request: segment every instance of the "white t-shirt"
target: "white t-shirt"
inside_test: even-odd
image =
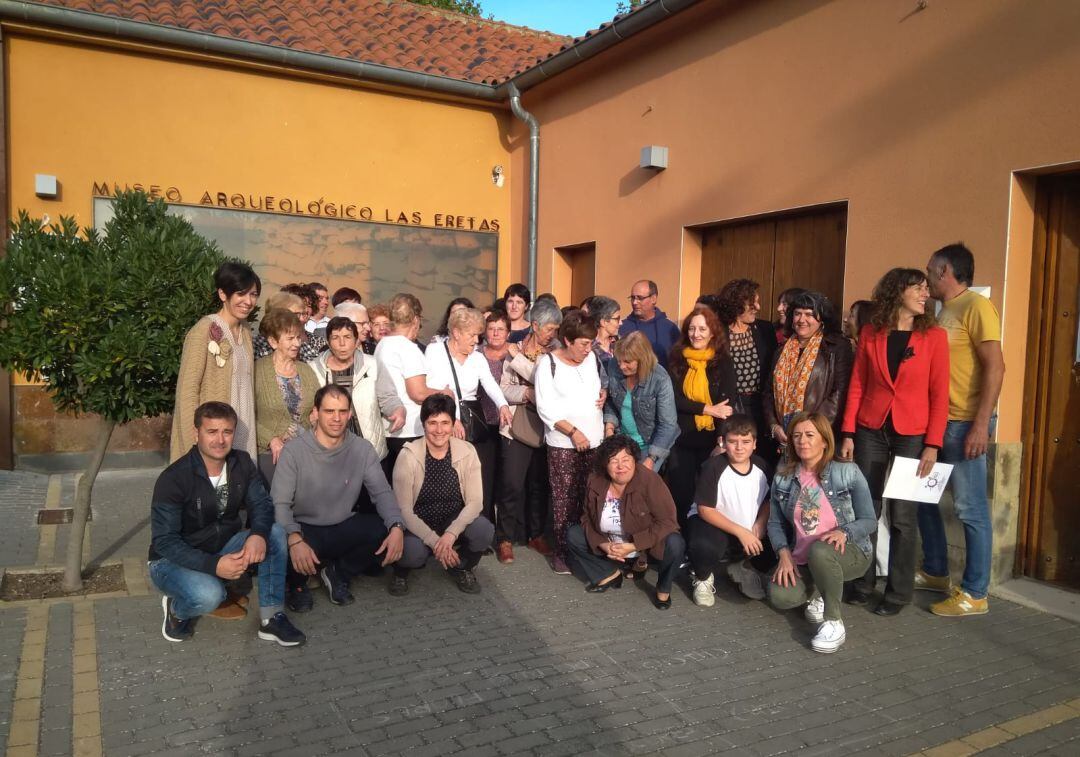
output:
[[[623,532],[620,509],[621,505],[621,499],[611,496],[610,490],[606,496],[599,524],[599,530],[606,536],[608,541],[618,544],[622,544],[628,542],[628,535]],[[636,557],[636,552],[627,555],[627,557]]]
[[[477,399],[478,387],[482,385],[485,392],[498,408],[508,404],[498,384],[491,373],[490,368],[483,354],[478,351],[473,351],[462,365],[455,360],[454,365],[463,400],[470,401]],[[425,351],[425,358],[427,374],[427,387],[440,390],[449,387],[457,402],[456,389],[447,351],[446,341],[439,341],[428,345]]]
[[[537,410],[546,427],[545,440],[547,446],[573,450],[573,443],[569,437],[554,428],[556,422],[568,421],[586,436],[591,448],[596,448],[602,441],[604,436],[602,411],[597,405],[601,389],[598,366],[595,354],[590,351],[583,362],[575,367],[565,363],[551,354],[538,357],[534,377],[534,382]],[[552,361],[556,367],[553,378],[551,367]]]
[[[743,475],[732,466],[725,455],[716,455],[708,460],[702,468],[693,505],[688,515],[696,515],[699,505],[714,507],[729,519],[745,528],[750,529],[757,518],[762,503],[769,497],[770,485],[765,463],[756,457],[751,458],[749,471]]]
[[[406,413],[405,422],[401,429],[387,435],[394,438],[415,438],[423,435],[423,429],[420,419],[420,405],[409,397],[405,387],[405,380],[417,376],[424,376],[427,370],[424,355],[416,344],[403,335],[388,335],[378,342],[375,352],[378,371],[392,382],[396,393],[401,401]]]
[[[218,513],[223,513],[226,509],[228,497],[228,485],[227,464],[223,462],[220,474],[216,476],[208,475],[211,484],[215,491],[215,495],[217,499]]]

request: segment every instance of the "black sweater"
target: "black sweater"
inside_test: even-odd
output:
[[[692,401],[686,397],[683,386],[686,373],[685,365],[672,368],[672,380],[675,396],[678,423],[681,432],[675,444],[688,447],[701,447],[715,445],[721,423],[714,418],[714,430],[697,431],[694,415],[704,415],[705,403]],[[736,413],[740,411],[734,366],[729,355],[722,355],[706,366],[706,372],[709,382],[710,404],[716,404],[726,399]]]

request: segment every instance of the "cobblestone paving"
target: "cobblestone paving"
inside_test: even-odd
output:
[[[44,506],[48,484],[48,476],[24,471],[0,471],[0,520],[3,524],[4,534],[0,551],[0,567],[23,566],[33,565],[36,559],[38,536],[36,521],[36,511]]]
[[[20,656],[23,633],[25,626],[25,610],[17,608],[0,611],[0,746],[6,743],[10,728],[13,702]]]
[[[284,650],[255,639],[253,618],[236,623],[202,619],[192,642],[170,645],[159,637],[160,606],[155,597],[100,600],[96,609],[105,755],[234,754],[483,755],[487,754],[702,755],[715,753],[824,755],[841,753],[908,754],[1080,695],[1080,637],[1074,624],[998,600],[986,617],[949,621],[912,607],[893,620],[847,608],[848,642],[838,654],[823,657],[807,649],[808,628],[799,613],[781,614],[722,587],[715,608],[700,609],[678,590],[671,612],[654,611],[644,590],[631,586],[601,596],[585,595],[578,580],[552,575],[534,553],[525,552],[508,568],[486,558],[479,571],[485,592],[477,597],[463,595],[433,566],[414,576],[412,592],[401,600],[387,596],[382,578],[354,581],[355,605],[334,608],[318,590],[315,612],[295,619],[310,638],[303,650]],[[1000,754],[1080,751],[1078,720],[1002,745]]]

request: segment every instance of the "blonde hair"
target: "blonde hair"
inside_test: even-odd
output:
[[[422,305],[414,295],[406,293],[399,293],[394,296],[389,304],[389,317],[392,324],[396,326],[410,326],[416,319],[422,315]]]
[[[450,313],[447,323],[448,330],[464,330],[471,327],[475,332],[480,333],[484,331],[485,327],[485,320],[483,314],[478,310],[474,308],[461,308]]]
[[[305,308],[306,304],[299,296],[288,292],[280,291],[269,296],[266,302],[266,311],[278,309],[289,310],[293,307]]]
[[[789,441],[785,448],[784,455],[779,466],[779,472],[784,475],[791,475],[797,471],[800,461],[796,453],[792,437],[795,428],[801,423],[810,422],[825,442],[825,448],[822,458],[815,467],[814,474],[820,478],[826,466],[833,461],[835,454],[835,440],[831,424],[827,417],[820,413],[803,411],[795,415],[790,422],[786,430]]]
[[[640,332],[633,332],[627,336],[615,342],[613,346],[613,354],[617,360],[626,362],[637,361],[637,379],[642,382],[655,368],[658,362],[654,351],[648,339]]]

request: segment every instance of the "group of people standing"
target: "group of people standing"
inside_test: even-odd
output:
[[[481,590],[473,569],[486,551],[509,564],[524,544],[548,557],[555,573],[584,572],[589,593],[602,593],[657,570],[653,604],[667,610],[675,577],[689,563],[695,604],[712,606],[720,565],[744,594],[786,608],[802,605],[816,628],[811,647],[834,652],[845,640],[840,603],[867,604],[876,588],[876,537],[882,520],[890,533],[885,590],[874,612],[894,616],[922,589],[948,594],[931,611],[952,617],[987,612],[991,536],[985,458],[1003,373],[998,315],[989,301],[970,290],[975,262],[968,248],[954,243],[933,253],[925,270],[894,268],[840,322],[833,304],[821,293],[793,288],[779,294],[776,323],[764,320],[758,283],[740,278],[701,298],[678,326],[659,309],[657,285],[645,279],[632,285],[627,318],[617,300],[599,295],[566,307],[517,283],[485,309],[462,297],[451,301],[429,343],[419,344],[424,309],[415,295],[399,293],[388,304],[365,309],[358,292],[344,288],[330,298],[322,285],[291,285],[269,297],[255,345],[247,323],[262,286],[250,267],[228,262],[216,274],[219,311],[196,324],[185,339],[174,419],[172,460],[154,492],[151,576],[165,594],[162,633],[172,641],[186,639],[198,614],[241,617],[247,612],[243,577],[258,565],[263,636],[285,644],[303,638],[282,611],[304,612],[313,606],[308,579],[317,575],[334,604],[348,604],[350,579],[391,567],[390,594],[407,593],[409,572],[435,557],[467,594]],[[942,519],[937,506],[882,499],[888,467],[896,456],[917,458],[920,477],[940,461],[953,464],[953,498],[968,541],[962,585],[950,581]],[[235,511],[242,505],[250,511],[245,528]],[[936,317],[929,298],[943,304]]]

